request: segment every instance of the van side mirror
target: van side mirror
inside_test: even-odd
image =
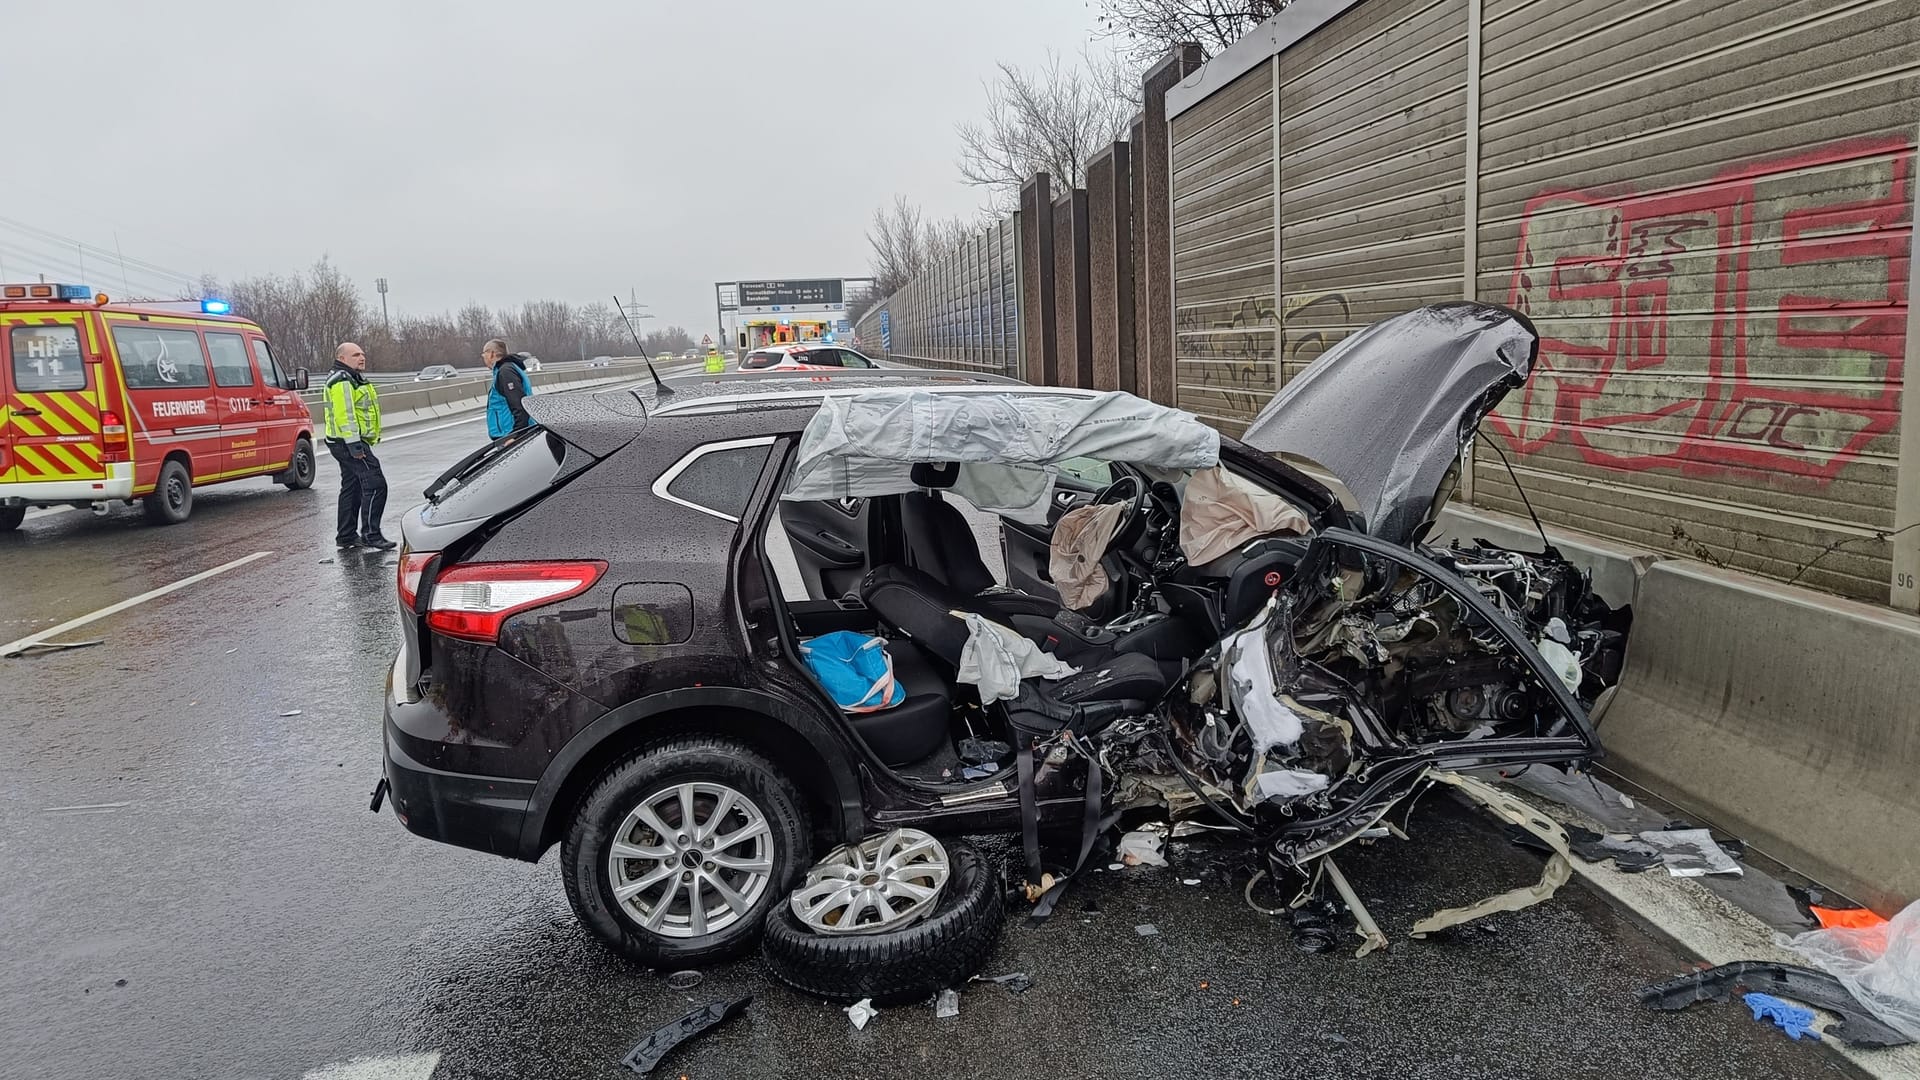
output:
[[[297,391],[308,391],[310,382],[307,368],[296,368],[292,375],[292,384],[290,389]]]

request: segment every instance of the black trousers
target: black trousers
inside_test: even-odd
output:
[[[328,448],[341,467],[342,479],[338,503],[336,542],[342,544],[383,537],[380,524],[387,498],[387,483],[379,461],[370,448],[363,456],[356,458],[348,451],[346,443],[336,440],[327,440]]]

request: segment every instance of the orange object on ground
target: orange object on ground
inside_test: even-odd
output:
[[[1837,909],[1809,905],[1809,909],[1825,929],[1841,928],[1864,929],[1885,924],[1887,920],[1867,908]]]

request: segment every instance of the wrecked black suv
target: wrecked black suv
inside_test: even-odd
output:
[[[738,374],[532,399],[535,429],[456,464],[405,518],[398,588],[403,642],[387,690],[383,786],[405,826],[424,837],[531,861],[560,843],[566,892],[580,919],[615,947],[649,965],[690,965],[743,950],[766,929],[770,961],[818,937],[843,966],[879,961],[855,939],[915,927],[932,943],[998,928],[1001,889],[964,833],[1021,832],[1030,892],[1045,908],[1078,864],[1043,852],[1042,838],[1078,836],[1080,861],[1118,810],[1143,807],[1222,821],[1243,832],[1273,874],[1304,874],[1426,784],[1464,769],[1589,761],[1599,753],[1585,707],[1617,674],[1623,642],[1616,621],[1557,552],[1431,546],[1426,539],[1481,418],[1528,374],[1538,339],[1525,318],[1500,307],[1458,302],[1419,310],[1355,333],[1291,382],[1236,442],[1185,413],[1132,397],[925,370]],[[847,630],[887,654],[880,707],[840,707],[807,659],[808,643]],[[875,993],[874,981],[819,973],[811,980],[781,977],[839,997]],[[1342,478],[1354,505],[1279,457],[1307,457]]]

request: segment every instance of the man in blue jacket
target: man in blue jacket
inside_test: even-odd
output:
[[[532,422],[524,406],[524,398],[533,393],[519,357],[509,354],[505,341],[497,338],[488,341],[483,348],[482,359],[493,374],[488,397],[487,424],[490,439],[497,439],[530,426]]]

